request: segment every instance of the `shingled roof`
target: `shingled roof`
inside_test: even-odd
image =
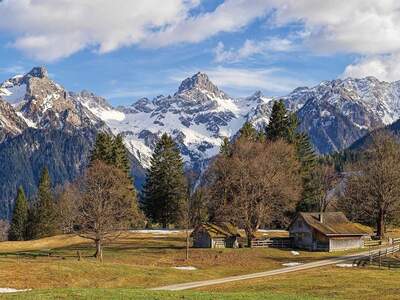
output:
[[[326,212],[322,214],[322,223],[320,217],[322,213],[301,213],[299,214],[309,226],[327,236],[346,235],[367,235],[368,233],[359,227],[355,224],[349,221],[346,217],[343,212]]]

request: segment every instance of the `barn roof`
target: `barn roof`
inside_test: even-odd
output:
[[[228,222],[221,222],[223,223],[218,223],[218,225],[213,223],[203,223],[196,227],[192,234],[193,235],[196,231],[203,230],[207,231],[208,234],[212,237],[220,237],[224,238],[232,236],[241,237],[241,235],[237,227],[232,224]]]
[[[364,230],[355,224],[349,221],[346,217],[343,212],[327,212],[323,213],[301,213],[299,214],[309,226],[320,232],[325,235],[329,236],[344,235],[353,235],[358,236],[362,235],[366,235],[369,233]],[[320,218],[322,214],[322,222]]]

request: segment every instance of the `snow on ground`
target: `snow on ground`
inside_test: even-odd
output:
[[[284,266],[291,267],[300,265],[303,263],[297,262],[288,262],[290,263],[285,263],[281,265]]]
[[[9,293],[22,292],[29,291],[32,289],[22,289],[6,288],[0,288],[0,294],[5,293]]]
[[[173,269],[182,270],[186,270],[190,271],[197,270],[197,268],[192,266],[180,266],[182,267],[177,266],[172,268],[175,268]]]
[[[356,264],[348,263],[343,263],[339,264],[336,264],[337,267],[346,268],[357,267],[357,266]]]
[[[291,251],[291,254],[295,256],[301,255],[300,254],[300,253],[296,251]]]

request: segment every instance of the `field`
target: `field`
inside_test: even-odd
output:
[[[57,236],[36,241],[22,242],[0,242],[0,287],[7,287],[33,290],[27,293],[3,295],[4,298],[32,298],[49,299],[101,297],[110,299],[121,298],[150,299],[216,299],[324,299],[328,298],[349,299],[360,293],[366,294],[365,299],[373,299],[374,295],[385,295],[386,299],[395,299],[400,290],[397,286],[400,279],[400,271],[372,269],[346,269],[334,267],[305,271],[292,274],[209,287],[197,291],[175,292],[154,292],[145,289],[163,285],[209,279],[281,268],[283,263],[294,262],[308,262],[345,253],[301,252],[297,257],[288,250],[272,249],[190,249],[190,262],[185,262],[185,235],[181,231],[172,234],[139,232],[123,233],[117,240],[105,247],[103,263],[97,262],[92,256],[94,250],[91,242],[72,235]],[[179,270],[174,267],[191,266],[197,270]],[[78,261],[77,250],[81,252],[83,259]]]

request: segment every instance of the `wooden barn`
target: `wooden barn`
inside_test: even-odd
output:
[[[196,226],[191,235],[193,239],[193,247],[200,248],[238,248],[239,244],[238,240],[241,236],[237,227],[229,223],[211,224],[213,223],[203,223],[203,224]]]
[[[367,232],[360,228],[354,223],[350,222],[342,212],[327,212],[323,213],[299,213],[289,227],[289,232],[290,236],[293,240],[294,247],[316,251],[335,251],[349,249],[362,248],[364,245],[363,241],[365,236],[369,236]]]

